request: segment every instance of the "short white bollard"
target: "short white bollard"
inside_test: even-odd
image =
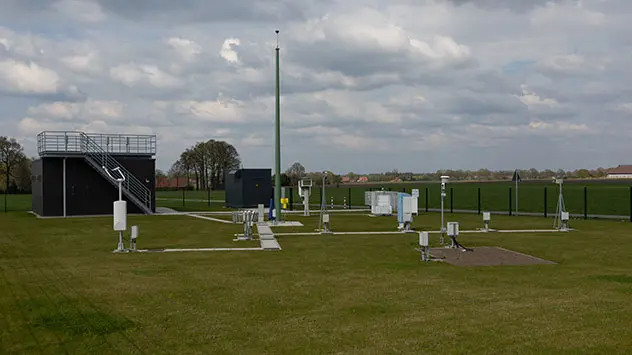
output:
[[[570,212],[563,211],[565,212],[561,212],[561,218],[562,226],[560,230],[564,231],[568,231],[569,213]]]
[[[422,261],[429,261],[430,259],[429,246],[429,233],[427,232],[419,232],[419,243],[421,251],[421,257]]]
[[[264,222],[264,215],[265,213],[264,204],[259,204],[258,207],[258,222]]]
[[[484,226],[484,231],[488,233],[489,229],[491,218],[491,213],[489,212],[483,212],[483,216]]]
[[[137,225],[135,225],[131,227],[130,245],[130,249],[133,251],[135,251],[137,250],[137,246],[136,241],[139,234],[139,229]]]

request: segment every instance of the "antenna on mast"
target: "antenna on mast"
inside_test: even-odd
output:
[[[279,58],[280,50],[278,46],[278,38],[279,30],[275,30],[277,39],[276,56],[276,103],[275,112],[276,110],[275,119],[275,165],[274,198],[275,223],[283,220],[280,212],[281,200],[281,166],[280,121],[280,79]]]

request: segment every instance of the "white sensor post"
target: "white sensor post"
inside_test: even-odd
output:
[[[421,257],[422,261],[429,261],[430,259],[429,244],[429,233],[427,232],[419,232],[419,243],[421,251]]]
[[[489,228],[490,224],[491,218],[491,213],[489,212],[483,212],[483,217],[484,225],[485,225],[483,230],[486,232],[487,232],[491,229]]]
[[[137,249],[137,245],[136,241],[139,234],[138,231],[138,227],[139,226],[135,225],[131,227],[130,247],[131,252],[132,251],[136,251]]]
[[[324,213],[322,216],[322,228],[321,233],[324,234],[329,234],[331,233],[330,226],[330,217],[328,213]]]
[[[444,222],[444,200],[446,196],[446,185],[449,181],[449,176],[440,176],[441,182],[441,233],[440,242],[443,246],[444,242],[444,237],[446,230]]]
[[[119,167],[112,169],[113,172],[117,172],[120,176],[120,178],[114,177],[104,165],[103,168],[108,176],[113,180],[118,182],[119,199],[113,203],[113,230],[119,232],[119,241],[117,249],[114,250],[114,252],[126,252],[124,245],[123,240],[123,232],[127,230],[127,209],[126,202],[122,198],[122,184],[125,180],[125,177]]]
[[[265,209],[264,204],[258,204],[258,222],[264,222]]]

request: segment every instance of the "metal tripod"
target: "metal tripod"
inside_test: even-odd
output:
[[[558,185],[559,194],[558,197],[556,212],[554,222],[554,228],[559,229],[563,228],[563,223],[561,218],[562,212],[566,212],[564,200],[563,195],[562,184],[563,186],[563,179],[561,178],[556,178],[555,181]]]

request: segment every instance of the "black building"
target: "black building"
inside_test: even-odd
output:
[[[271,169],[241,169],[234,171],[226,172],[225,179],[226,207],[235,208],[251,208],[256,207],[260,204],[264,204],[264,206],[269,207],[273,189],[271,178]]]
[[[151,135],[89,134],[81,132],[70,131],[68,132],[42,132],[37,137],[39,159],[32,163],[32,208],[34,213],[43,216],[104,215],[113,214],[113,201],[118,200],[118,182],[113,180],[108,174],[115,178],[126,177],[122,184],[122,198],[127,201],[127,209],[129,214],[151,214],[155,212],[155,168],[156,136]]]

